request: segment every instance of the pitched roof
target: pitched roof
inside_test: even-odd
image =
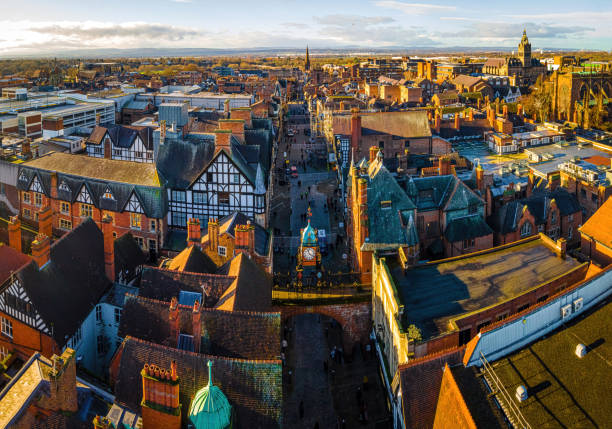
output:
[[[464,348],[459,348],[446,351],[415,360],[398,368],[402,395],[402,404],[405,426],[416,429],[423,429],[433,427],[435,412],[441,384],[444,365],[448,364],[452,366],[460,363],[464,352]]]
[[[365,114],[361,115],[361,120],[362,134],[374,133],[379,134],[387,134],[404,138],[427,137],[431,136],[431,132],[428,121],[427,114],[424,110],[412,110],[414,111],[392,112],[379,112],[371,114]]]
[[[137,163],[126,161],[91,157],[84,155],[78,155],[54,152],[21,164],[22,169],[27,168],[67,174],[75,177],[97,179],[104,181],[113,182],[152,187],[159,187],[160,183],[154,163]]]
[[[245,359],[278,359],[280,355],[280,313],[266,312],[227,311],[217,309],[201,308],[201,350],[195,352],[220,356]],[[172,338],[169,320],[169,311],[170,303],[127,294],[123,309],[123,313],[118,335],[122,337],[130,336],[163,345],[172,346],[176,344],[177,338]],[[193,328],[192,319],[193,309],[189,306],[179,305],[179,330],[181,334],[197,335]]]
[[[145,263],[147,258],[143,251],[134,238],[130,232],[122,235],[114,241],[115,268],[116,274],[123,273],[128,280],[135,275],[137,267]]]
[[[183,139],[168,139],[164,144],[159,146],[159,152],[157,160],[157,167],[167,187],[177,189],[185,189],[203,172],[204,168],[212,159],[214,154],[215,148],[214,136],[209,134],[201,134],[196,136],[191,134]]]
[[[223,391],[235,411],[235,428],[280,428],[282,417],[282,363],[277,360],[251,360],[235,359],[192,353],[166,347],[133,338],[127,336],[116,356],[120,359],[115,387],[116,400],[134,409],[139,409],[142,396],[142,385],[140,373],[146,362],[169,368],[172,361],[176,361],[180,387],[179,391],[182,410],[183,424],[187,421],[191,399],[200,388],[208,384],[208,360],[213,362],[214,383]]]
[[[468,87],[475,85],[477,83],[482,80],[482,78],[477,76],[463,75],[458,75],[451,81],[456,85],[462,85]]]
[[[32,261],[32,258],[3,243],[0,243],[0,285],[8,279],[12,273],[16,272],[20,268]]]
[[[220,298],[215,308],[231,311],[239,310],[250,311],[265,311],[269,310],[271,306],[272,288],[272,281],[268,274],[263,271],[256,263],[243,253],[240,253],[231,260],[229,270],[229,275],[236,278]]]
[[[211,307],[215,305],[226,290],[234,280],[234,277],[224,275],[181,272],[150,267],[144,267],[141,277],[140,286],[140,295],[151,298],[165,301],[169,301],[174,296],[178,296],[181,290],[187,291],[201,293],[205,296],[203,304],[207,307]]]
[[[88,218],[51,246],[49,262],[40,269],[33,261],[16,274],[37,311],[48,327],[52,327],[51,335],[61,348],[65,345],[112,284],[105,274],[103,239],[102,233],[91,218]]]
[[[451,220],[444,231],[444,235],[449,242],[457,242],[469,239],[473,239],[486,236],[492,234],[493,230],[491,229],[480,215],[472,215]]]
[[[197,246],[191,246],[187,247],[170,261],[164,268],[169,270],[184,271],[195,273],[214,273],[217,268],[213,261]]]
[[[581,233],[595,240],[608,248],[612,249],[612,198],[608,198],[606,202],[600,206],[600,207],[579,229]]]
[[[270,235],[266,229],[262,227],[253,219],[249,217],[241,211],[236,211],[231,214],[224,217],[219,220],[219,235],[227,233],[234,237],[235,237],[235,229],[237,225],[246,225],[249,221],[255,228],[255,242],[254,244],[256,253],[260,255],[267,255],[270,249],[269,243]],[[208,242],[208,234],[205,234],[201,242]]]

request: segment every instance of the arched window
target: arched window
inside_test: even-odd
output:
[[[531,223],[529,222],[525,222],[522,226],[520,232],[521,237],[526,237],[532,234],[532,232],[533,228]]]

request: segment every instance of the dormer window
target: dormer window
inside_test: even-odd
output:
[[[391,208],[392,203],[389,199],[388,201],[381,201],[380,204],[382,209],[387,209]]]
[[[106,189],[102,197],[105,199],[114,200],[114,197],[110,189],[111,188],[106,188]]]
[[[70,192],[70,189],[68,185],[63,181],[62,181],[59,186],[58,189],[61,191]]]

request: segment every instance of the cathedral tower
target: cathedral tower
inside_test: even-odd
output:
[[[518,57],[522,63],[523,67],[527,67],[531,65],[531,44],[530,44],[526,34],[526,30],[524,30],[523,35],[521,41],[518,46]]]

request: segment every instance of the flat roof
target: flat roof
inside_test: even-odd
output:
[[[578,261],[570,257],[563,259],[557,256],[537,235],[534,239],[522,241],[510,246],[487,252],[414,267],[404,276],[402,268],[397,264],[389,266],[401,301],[404,306],[404,321],[406,325],[415,324],[420,330],[424,340],[450,331],[449,321],[462,315],[488,307],[519,296],[540,284],[566,273],[580,265]]]
[[[523,415],[532,428],[582,428],[609,427],[612,398],[612,361],[612,331],[609,324],[612,319],[612,301],[609,297],[605,302],[564,326],[552,334],[492,364],[495,372],[509,393],[513,395],[519,385],[526,386],[529,397],[521,403],[515,402]],[[578,358],[574,352],[579,342],[587,346],[587,354],[582,358]],[[503,398],[497,394],[498,401],[503,402]]]
[[[532,153],[539,156],[546,154],[552,155],[552,159],[535,163],[530,163],[530,168],[543,174],[549,174],[559,171],[559,164],[569,161],[573,161],[575,156],[581,159],[588,158],[595,156],[610,158],[610,154],[602,150],[598,150],[589,144],[580,146],[576,144],[563,145],[553,144],[543,146],[526,148],[524,152],[527,154]]]
[[[23,163],[22,166],[34,168],[82,177],[114,182],[153,187],[160,187],[160,181],[157,173],[155,164],[151,163],[136,163],[127,161],[90,157],[86,155],[81,155],[53,152],[36,159]]]

